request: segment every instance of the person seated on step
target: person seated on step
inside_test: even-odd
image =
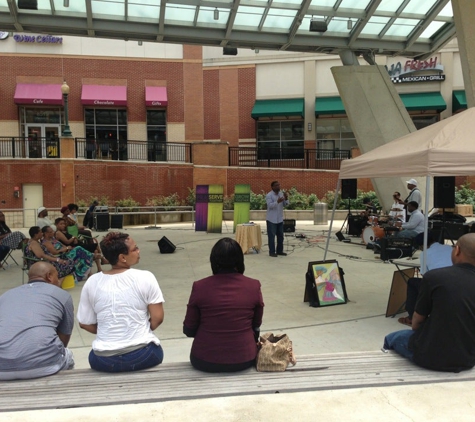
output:
[[[459,238],[457,243],[452,251],[452,266],[431,270],[424,274],[412,321],[412,330],[401,330],[387,335],[384,340],[383,351],[394,350],[399,354],[424,368],[440,371],[457,372],[475,367],[475,233],[468,233]]]
[[[32,379],[51,375],[63,370],[73,369],[74,365],[73,353],[67,348],[74,325],[74,313],[72,296],[66,291],[62,289],[57,270],[49,263],[42,261],[33,264],[30,268],[28,274],[29,283],[9,290],[0,296],[0,330],[1,334],[0,349],[0,380]]]
[[[406,238],[414,238],[419,234],[424,232],[424,216],[418,208],[418,203],[415,201],[410,201],[407,205],[407,209],[410,213],[409,222],[398,222],[394,223],[395,227],[399,228],[399,231],[395,232],[395,237]]]
[[[163,351],[159,340],[153,332],[160,326],[164,319],[163,294],[154,275],[149,271],[130,268],[140,261],[140,251],[138,245],[128,234],[117,232],[109,232],[101,242],[101,249],[112,266],[111,270],[92,275],[86,282],[82,289],[77,315],[77,319],[81,328],[96,335],[89,357],[89,363],[92,369],[103,372],[126,372],[150,368],[160,364],[163,359]]]
[[[422,276],[427,271],[434,269],[447,267],[452,265],[451,253],[453,249],[451,245],[441,244],[435,241],[431,232],[429,230],[427,241],[427,258],[425,268],[421,268],[420,273]],[[411,326],[414,310],[422,281],[422,278],[413,277],[407,280],[407,294],[405,308],[409,316],[399,318],[398,322],[405,325]],[[414,244],[423,250],[424,238],[424,233],[419,233],[414,239]]]
[[[264,304],[261,291],[261,285],[259,281],[243,275],[245,269],[243,252],[240,246],[234,239],[224,238],[218,241],[211,250],[210,261],[213,275],[194,282],[192,288],[183,325],[183,332],[186,336],[194,338],[190,355],[191,364],[196,369],[207,372],[234,372],[243,370],[254,366],[257,354],[257,343],[259,330],[262,320]]]

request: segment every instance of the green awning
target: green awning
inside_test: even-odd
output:
[[[315,109],[315,116],[321,115],[334,114],[346,114],[346,112],[341,99],[338,95],[337,97],[330,97],[316,98]]]
[[[256,119],[264,117],[280,117],[295,116],[304,117],[304,98],[298,98],[296,99],[286,99],[264,100],[256,100],[251,113],[252,118]]]
[[[417,111],[434,110],[441,111],[445,110],[447,106],[440,92],[430,92],[426,93],[420,93],[400,94],[401,99],[406,107],[407,111]]]
[[[462,109],[466,109],[467,105],[466,94],[464,90],[459,90],[457,91],[453,91],[453,111],[456,111]]]
[[[401,99],[406,107],[407,111],[430,110],[436,110],[441,111],[446,109],[446,104],[440,92],[432,92],[428,93],[420,93],[400,94]],[[346,114],[341,98],[337,96],[338,97],[330,97],[316,98],[315,109],[315,115]]]

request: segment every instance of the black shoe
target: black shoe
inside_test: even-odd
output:
[[[287,253],[283,252],[279,252],[281,253],[277,253],[276,255],[283,256],[287,256]]]
[[[279,255],[275,253],[269,253],[269,256],[272,257],[276,257]]]

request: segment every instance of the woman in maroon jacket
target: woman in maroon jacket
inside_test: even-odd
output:
[[[189,337],[194,337],[190,358],[191,363],[194,368],[207,372],[232,372],[246,369],[254,365],[257,353],[257,347],[256,342],[262,320],[264,305],[259,281],[244,276],[244,257],[241,247],[235,240],[228,238],[223,238],[216,243],[211,252],[210,259],[213,275],[198,281],[194,282],[185,317],[183,332]]]

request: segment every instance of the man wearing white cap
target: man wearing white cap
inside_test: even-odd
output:
[[[48,216],[48,212],[46,208],[42,206],[38,208],[38,216],[37,223],[36,225],[41,228],[45,227],[43,226],[48,226],[52,227],[54,231],[56,231],[56,227],[52,221],[46,216]]]
[[[408,209],[407,208],[407,204],[412,201],[417,202],[418,204],[418,209],[421,209],[422,203],[422,197],[420,192],[418,188],[417,189],[418,184],[417,180],[416,180],[412,178],[410,180],[406,181],[407,185],[407,189],[411,190],[408,196],[404,201],[400,199],[398,203],[403,204],[406,210],[406,221],[409,221],[410,213]]]

